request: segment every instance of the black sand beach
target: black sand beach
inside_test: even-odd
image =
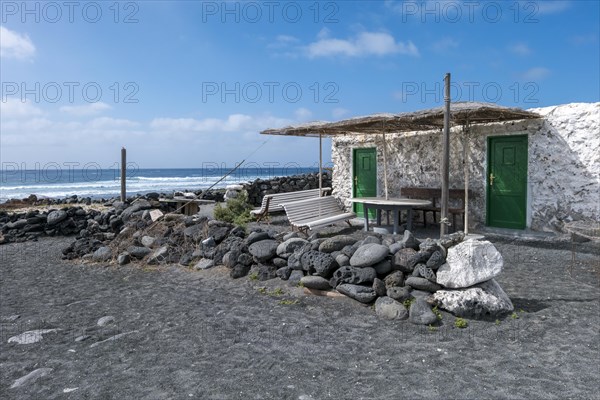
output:
[[[0,398],[7,399],[413,399],[599,399],[600,390],[600,290],[591,266],[599,261],[597,255],[497,243],[506,265],[498,280],[519,312],[498,322],[471,321],[467,329],[454,328],[454,316],[443,312],[442,326],[436,331],[404,321],[380,320],[371,309],[352,300],[303,295],[301,288],[292,288],[278,278],[265,283],[247,279],[231,280],[224,266],[205,271],[191,271],[174,265],[151,268],[84,265],[61,260],[60,249],[72,242],[71,238],[46,238],[41,241],[1,245],[0,316]],[[8,343],[10,337],[35,329],[57,329],[44,334],[40,342],[29,344]],[[11,389],[18,379],[39,368],[49,368],[44,375]],[[104,316],[114,316],[114,322],[100,327],[96,322]],[[285,294],[275,295],[277,286]],[[88,335],[82,342],[74,339]]]

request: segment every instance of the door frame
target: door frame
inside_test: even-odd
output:
[[[485,225],[492,227],[490,224],[490,211],[489,213],[491,198],[489,179],[492,148],[491,143],[494,139],[519,137],[525,139],[526,147],[526,165],[527,167],[525,172],[526,176],[525,192],[525,211],[524,224],[523,228],[500,228],[503,229],[527,229],[531,223],[531,190],[529,177],[530,161],[530,155],[529,134],[525,132],[517,134],[486,136],[486,158],[484,166],[485,176],[484,174],[485,198]]]
[[[378,160],[377,147],[353,147],[351,150],[351,160],[349,168],[350,168],[351,188],[351,197],[354,197],[356,192],[354,191],[356,190],[354,182],[355,174],[355,158],[356,150],[361,150],[370,149],[374,151],[375,155],[375,176],[376,196],[379,192],[380,186],[379,188],[378,170],[379,172]],[[352,203],[352,211],[355,212],[357,203]]]

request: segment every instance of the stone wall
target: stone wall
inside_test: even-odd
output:
[[[271,194],[291,192],[303,190],[319,189],[319,173],[311,173],[292,176],[281,177],[277,177],[270,179],[260,179],[244,184],[244,188],[248,193],[248,201],[255,206],[260,206],[264,195]],[[328,171],[323,171],[322,187],[331,187],[332,182],[331,175]]]
[[[485,224],[485,193],[487,170],[487,138],[491,136],[528,134],[528,189],[527,226],[538,231],[562,231],[563,224],[575,220],[598,220],[600,213],[600,134],[600,103],[577,103],[530,110],[542,115],[545,119],[478,125],[473,126],[467,140],[461,128],[452,129],[450,144],[450,188],[464,188],[464,146],[466,139],[469,144],[469,186],[475,195],[469,201],[470,215],[469,225],[474,228]],[[386,134],[388,157],[388,191],[390,196],[400,196],[402,186],[440,187],[441,131]],[[378,160],[378,195],[384,195],[384,174],[381,136],[352,136],[348,135],[332,139],[333,181],[334,195],[342,199],[348,207],[352,193],[352,148],[376,147]]]

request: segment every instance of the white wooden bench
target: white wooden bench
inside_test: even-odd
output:
[[[259,221],[269,213],[276,212],[280,212],[285,211],[281,204],[314,198],[319,198],[320,189],[312,189],[310,190],[305,190],[292,192],[264,195],[260,208],[251,211],[250,213]],[[321,190],[323,194],[330,192],[332,188],[322,188]]]
[[[340,207],[336,198],[332,196],[326,196],[324,197],[314,198],[287,203],[282,204],[291,225],[301,231],[311,230],[317,228],[329,225],[339,221],[345,221],[350,225],[349,220],[355,218],[356,214],[352,212],[348,212]]]

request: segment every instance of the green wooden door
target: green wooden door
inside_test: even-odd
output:
[[[353,160],[353,197],[375,197],[377,194],[377,173],[376,150],[375,148],[361,148],[359,149],[354,149]],[[364,217],[362,204],[354,203],[354,212],[360,217]],[[375,213],[373,209],[373,212],[369,211],[370,218],[375,218]]]
[[[527,172],[527,135],[492,137],[488,138],[488,165],[487,188],[487,225],[497,227],[519,229],[524,229],[526,225]]]

